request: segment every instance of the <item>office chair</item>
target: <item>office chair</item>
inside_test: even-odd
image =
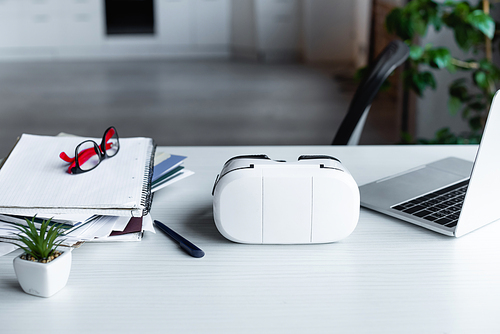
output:
[[[373,100],[383,83],[392,72],[408,58],[409,54],[409,48],[403,41],[395,40],[388,44],[375,60],[372,65],[368,74],[363,80],[357,89],[352,100],[347,113],[340,126],[333,140],[332,145],[357,145]]]

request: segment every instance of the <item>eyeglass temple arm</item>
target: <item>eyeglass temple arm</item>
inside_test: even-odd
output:
[[[66,162],[70,163],[74,161],[75,160],[74,156],[73,158],[71,158],[64,152],[61,152],[59,156],[60,158]]]
[[[78,159],[80,164],[84,164],[87,161],[93,156],[97,154],[93,148],[88,148],[83,151],[78,155]],[[71,164],[68,169],[68,173],[71,173],[72,168],[76,167],[76,161],[73,157],[73,161]]]
[[[61,159],[67,162],[71,163],[75,161],[75,157],[72,158],[68,156],[65,152],[61,152],[59,156]],[[83,156],[87,154],[87,152],[90,152],[91,155],[95,154],[95,151],[92,149],[94,148],[88,148],[79,153],[78,157],[81,160]],[[87,159],[88,161],[88,158]]]

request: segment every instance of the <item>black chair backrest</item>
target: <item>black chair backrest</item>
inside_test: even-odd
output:
[[[395,40],[388,44],[375,60],[372,65],[368,74],[363,80],[357,89],[352,100],[347,113],[340,126],[331,145],[347,145],[362,117],[362,127],[367,114],[373,100],[383,83],[392,72],[408,58],[409,54],[409,48],[403,41]]]

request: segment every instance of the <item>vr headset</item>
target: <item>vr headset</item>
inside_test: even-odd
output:
[[[219,232],[228,239],[235,242],[254,244],[301,244],[334,242],[347,237],[352,233],[358,222],[360,207],[360,197],[358,187],[352,176],[338,159],[329,156],[317,155],[301,155],[295,163],[278,160],[272,160],[266,155],[247,155],[230,158],[224,165],[215,182],[212,194],[214,219]]]

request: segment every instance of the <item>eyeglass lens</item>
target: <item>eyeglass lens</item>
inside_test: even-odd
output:
[[[78,165],[82,171],[88,171],[96,167],[100,162],[101,158],[98,146],[92,141],[85,141],[80,144],[77,148],[76,153],[78,157]]]

